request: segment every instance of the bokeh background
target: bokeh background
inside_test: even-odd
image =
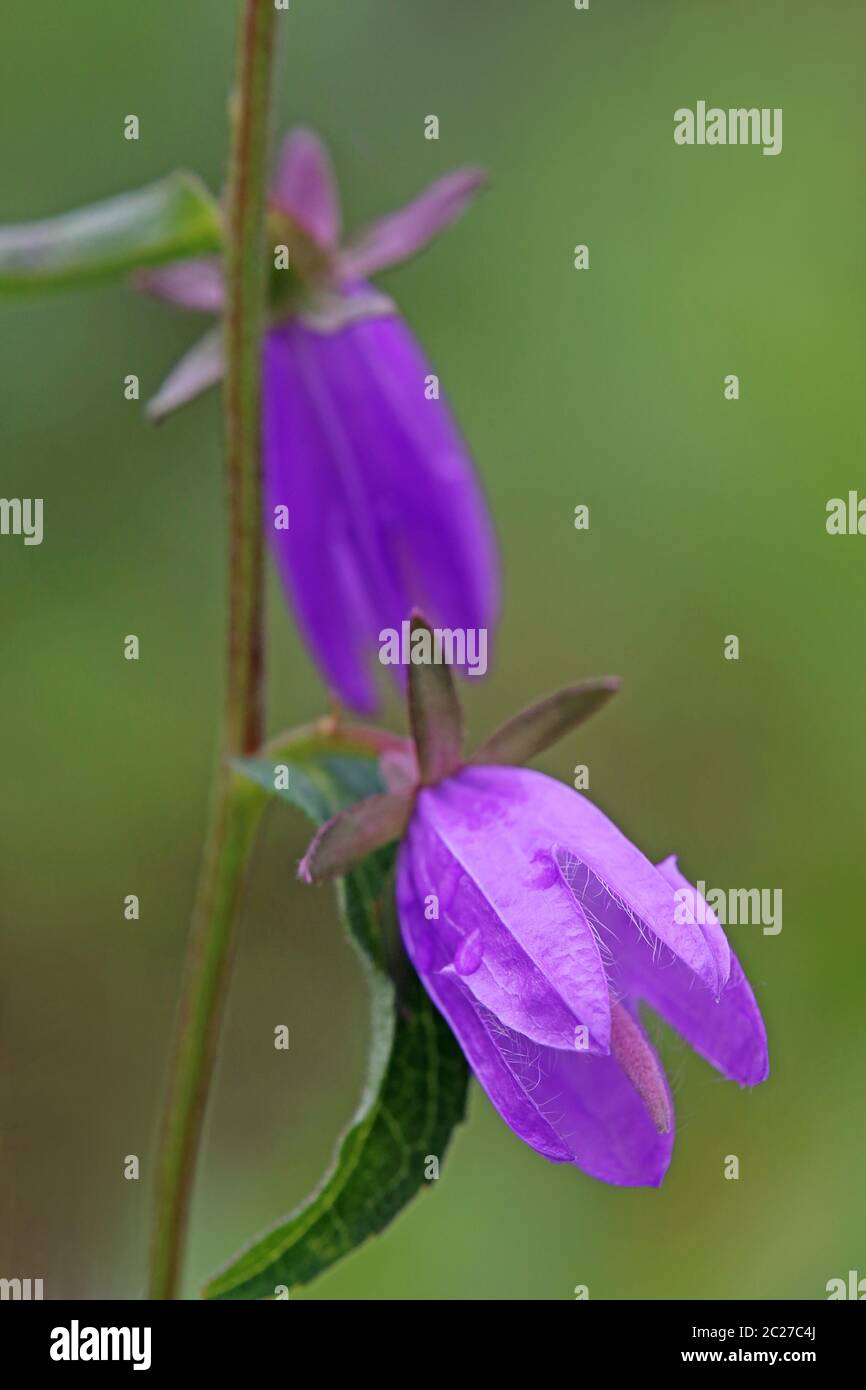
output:
[[[477,1087],[439,1183],[379,1238],[298,1298],[567,1299],[584,1283],[593,1298],[822,1298],[829,1278],[866,1268],[864,1073],[864,538],[826,535],[826,500],[865,486],[863,394],[866,346],[862,81],[866,10],[854,0],[607,0],[578,13],[570,1],[293,0],[279,60],[278,125],[310,123],[333,147],[349,226],[393,206],[460,162],[487,164],[495,183],[464,221],[421,259],[383,279],[422,338],[471,442],[501,533],[507,598],[493,675],[466,692],[474,736],[537,694],[583,675],[619,672],[625,687],[611,707],[542,763],[563,780],[587,762],[593,797],[654,858],[676,850],[687,873],[714,886],[783,888],[784,930],[731,929],[769,1023],[772,1078],[751,1094],[725,1082],[660,1025],[654,1031],[674,1080],[680,1136],[663,1189],[620,1191],[538,1158],[504,1127]],[[45,497],[45,543],[0,539],[2,872],[0,1276],[43,1277],[47,1297],[137,1297],[143,1292],[154,1132],[203,831],[220,712],[223,562],[220,416],[213,394],[154,431],[121,390],[130,371],[148,395],[201,328],[197,321],[113,287],[1,308],[2,495]],[[364,982],[325,891],[302,890],[293,879],[307,828],[288,808],[274,807],[256,858],[194,1209],[186,1293],[251,1234],[296,1204],[317,1180],[359,1095],[368,1029]],[[180,164],[221,185],[236,6],[211,0],[5,1],[0,61],[1,221],[41,217],[145,182]],[[673,110],[697,102],[784,108],[784,153],[674,147]],[[271,578],[270,730],[317,715],[324,696]],[[291,1052],[273,1051],[275,1022],[290,1024]],[[123,661],[122,638],[140,635],[141,662]],[[127,1153],[141,1155],[142,1181],[123,1180]],[[575,243],[590,244],[591,270],[573,270]],[[140,894],[141,921],[124,921],[123,897]],[[126,113],[141,118],[139,143],[121,138]],[[723,400],[723,376],[740,375],[741,400]],[[740,636],[740,662],[722,659],[725,634]],[[590,531],[573,530],[574,506],[591,506]],[[723,1179],[726,1154],[740,1156],[740,1181]],[[442,122],[439,142],[422,138],[428,113]]]

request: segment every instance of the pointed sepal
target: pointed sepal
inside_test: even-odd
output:
[[[503,725],[489,737],[471,757],[470,762],[477,765],[522,765],[551,746],[607,703],[620,687],[620,680],[614,676],[581,682],[557,692],[526,709]]]
[[[373,223],[351,242],[340,255],[340,268],[343,278],[349,280],[363,279],[399,264],[416,255],[463,213],[477,193],[489,180],[484,170],[472,166],[455,170],[436,181],[412,202]]]
[[[146,407],[147,418],[157,424],[171,413],[182,407],[219,382],[224,374],[224,358],[222,330],[218,327],[209,331],[193,345],[174,367]]]
[[[417,611],[412,617],[410,627],[409,712],[422,785],[435,783],[454,773],[462,763],[462,714],[452,671],[447,664],[433,662],[434,645],[433,630]],[[428,656],[428,660],[414,660],[416,656]]]
[[[319,883],[345,874],[361,860],[374,851],[401,838],[407,827],[412,808],[412,795],[408,792],[388,792],[370,796],[340,812],[324,824],[316,834],[299,866],[299,878],[308,883]]]

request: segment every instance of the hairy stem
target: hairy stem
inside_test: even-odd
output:
[[[195,907],[158,1156],[149,1297],[168,1300],[177,1296],[193,1182],[232,956],[234,929],[247,860],[263,803],[254,788],[233,770],[233,758],[255,751],[261,742],[263,722],[263,522],[260,439],[261,339],[265,318],[265,220],[267,152],[275,12],[273,0],[242,0],[236,86],[233,98],[225,261],[226,302],[224,403],[229,543],[228,645],[224,722],[220,763],[214,790],[212,814]]]

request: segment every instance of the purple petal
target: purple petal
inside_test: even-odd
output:
[[[348,245],[340,257],[340,269],[345,280],[368,276],[412,257],[455,220],[465,209],[476,193],[488,180],[485,171],[474,168],[465,168],[454,171],[432,184],[416,199],[402,208],[372,224]]]
[[[463,833],[461,808],[464,799],[449,792],[466,777],[465,771],[445,783],[419,791],[408,837],[401,849],[406,899],[401,915],[410,955],[419,970],[442,969],[452,963],[462,936],[480,930],[483,963],[467,983],[472,994],[506,1024],[534,1041],[559,1048],[574,1049],[578,1024],[587,1026],[595,1047],[607,1052],[612,1034],[608,982],[595,938],[584,914],[563,883],[550,855],[524,849],[505,814],[474,836]],[[429,922],[417,911],[430,893],[438,894],[440,920]],[[414,882],[416,911],[412,913],[410,874]]]
[[[657,865],[658,871],[675,890],[688,895],[687,902],[693,909],[697,923],[715,960],[720,983],[724,984],[728,980],[731,970],[731,950],[726,936],[715,914],[704,899],[682,874],[679,870],[676,855],[671,855]]]
[[[422,975],[423,983],[452,1028],[476,1076],[503,1119],[518,1136],[552,1162],[571,1162],[597,1179],[622,1186],[659,1186],[669,1165],[674,1139],[673,1127],[660,1134],[637,1093],[613,1057],[544,1048],[509,1028],[468,994],[467,982],[458,976]]]
[[[718,973],[713,956],[698,925],[676,922],[674,889],[635,846],[592,803],[571,788],[533,770],[498,767],[469,767],[437,788],[437,806],[450,802],[449,841],[454,852],[470,852],[475,842],[502,839],[507,834],[509,846],[525,860],[542,851],[552,854],[561,870],[570,863],[580,870],[569,877],[570,887],[592,923],[609,898],[624,906],[631,917],[665,944],[715,991],[718,987]]]
[[[337,188],[329,155],[323,144],[313,132],[304,128],[295,128],[285,137],[271,188],[271,201],[296,221],[323,247],[336,246],[340,231],[340,214]]]
[[[333,404],[330,352],[340,337],[324,338],[290,322],[268,334],[265,346],[264,379],[264,461],[267,519],[274,517],[277,506],[289,507],[289,530],[269,529],[277,566],[295,608],[298,623],[323,672],[341,699],[367,714],[377,707],[375,685],[368,669],[381,625],[379,612],[402,603],[394,593],[371,521],[370,506],[358,450],[361,442]]]
[[[157,269],[138,272],[133,278],[135,286],[146,293],[185,309],[210,313],[220,313],[224,302],[224,284],[221,258],[214,257],[185,260]]]
[[[146,413],[149,419],[157,422],[173,411],[184,405],[221,380],[224,370],[222,334],[220,329],[214,329],[197,342],[177,364],[148,404]]]
[[[718,1002],[683,963],[664,952],[654,952],[646,940],[636,932],[621,914],[618,926],[617,966],[619,983],[630,995],[643,1000],[683,1036],[695,1050],[727,1077],[744,1085],[756,1085],[766,1079],[769,1069],[766,1031],[753,993],[737,958],[730,952],[730,974]],[[658,866],[674,887],[683,889],[691,887],[675,867],[672,860]]]
[[[396,316],[359,322],[326,337],[293,322],[272,330],[266,341],[264,442],[266,491],[270,517],[276,505],[290,506],[291,529],[272,532],[276,560],[307,639],[333,686],[349,704],[368,711],[375,703],[375,687],[365,667],[378,651],[382,629],[399,629],[413,608],[420,608],[434,625],[456,628],[489,628],[495,617],[497,582],[495,548],[487,512],[464,446],[443,400],[425,400],[427,366],[405,325]]]

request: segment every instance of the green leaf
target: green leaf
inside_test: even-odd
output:
[[[15,295],[73,287],[121,276],[134,270],[221,250],[222,234],[219,207],[203,184],[193,175],[178,171],[144,188],[43,221],[0,227],[0,295]]]
[[[451,1032],[407,964],[388,970],[393,919],[393,847],[376,852],[338,883],[338,898],[351,942],[358,951],[370,983],[373,1014],[372,1043],[367,1080],[357,1112],[339,1142],[333,1163],[316,1192],[300,1207],[246,1247],[206,1284],[203,1293],[209,1299],[272,1299],[276,1286],[308,1283],[372,1235],[383,1230],[427,1183],[424,1174],[426,1158],[434,1154],[441,1162],[455,1126],[464,1116],[468,1075],[465,1060]],[[318,824],[360,798],[382,791],[374,760],[364,757],[296,755],[281,759],[289,774],[289,790],[274,791],[274,762],[252,759],[238,765],[266,791],[291,802]],[[400,976],[399,1001],[392,975]]]

